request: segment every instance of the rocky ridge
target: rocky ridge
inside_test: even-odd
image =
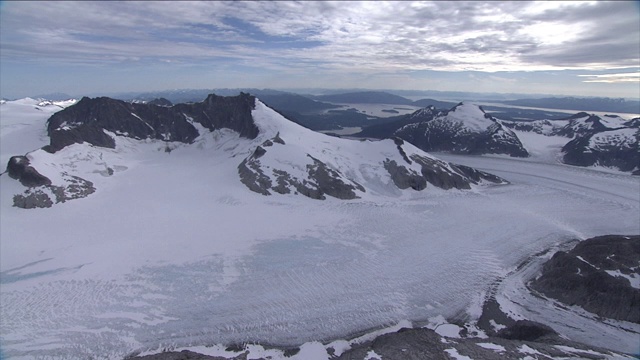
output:
[[[544,266],[541,276],[531,282],[530,286],[535,290],[547,296],[558,300],[568,305],[577,305],[588,311],[603,317],[636,323],[640,323],[640,236],[607,235],[589,239],[581,242],[568,252],[558,251]]]

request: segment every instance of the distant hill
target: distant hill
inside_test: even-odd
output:
[[[640,113],[640,101],[610,98],[585,98],[563,97],[552,97],[550,98],[528,99],[522,99],[506,101],[501,101],[501,103],[518,106],[522,106],[557,109],[608,112],[633,113],[635,114]]]
[[[66,100],[74,98],[73,97],[65,93],[58,92],[54,93],[42,94],[35,96],[31,98],[38,99],[44,99],[54,101],[59,101]]]
[[[442,101],[431,99],[419,99],[421,100],[414,101],[412,105],[417,106],[424,108],[429,106],[433,106],[438,109],[447,109],[447,110],[457,105],[459,103],[457,102],[452,102]]]
[[[293,94],[264,94],[258,96],[260,100],[269,106],[280,111],[289,112],[295,112],[303,114],[313,112],[329,109],[332,109],[340,107],[339,105],[330,104],[310,99],[301,95]]]
[[[321,101],[340,103],[356,103],[379,104],[409,105],[413,105],[413,101],[403,97],[384,92],[368,91],[364,92],[358,92],[337,94],[314,96],[313,99]]]

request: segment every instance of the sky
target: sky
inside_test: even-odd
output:
[[[430,90],[640,98],[640,1],[630,1],[454,2],[395,2],[249,1],[245,2],[59,1],[1,1],[0,6],[0,96],[9,99],[58,92],[74,96],[174,89],[254,88],[300,88]]]

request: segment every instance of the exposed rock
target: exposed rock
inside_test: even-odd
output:
[[[408,360],[439,359],[449,359],[444,351],[449,347],[441,341],[441,337],[432,330],[423,328],[415,329],[402,329],[396,333],[392,333],[379,336],[375,340],[356,346],[342,354],[336,359],[343,360],[358,360],[367,359],[372,350],[383,359],[404,359]]]
[[[163,360],[247,360],[247,354],[246,352],[232,358],[226,357],[211,356],[202,354],[187,350],[184,350],[179,352],[175,352],[169,351],[156,354],[136,357],[129,357],[126,359]],[[260,358],[255,360],[261,360]]]
[[[21,194],[13,195],[13,206],[26,209],[39,208],[48,208],[57,203],[63,203],[67,201],[76,199],[83,198],[95,192],[95,188],[91,182],[76,176],[71,176],[63,172],[63,177],[67,186],[59,186],[50,184],[37,187],[31,187]]]
[[[322,193],[340,199],[353,199],[357,198],[355,191],[357,189],[364,192],[365,190],[361,185],[352,181],[350,184],[342,180],[343,176],[337,171],[328,167],[325,163],[309,155],[306,155],[312,159],[314,163],[311,165],[307,165],[307,168],[309,176],[316,181],[317,189]]]
[[[628,279],[624,275],[640,277],[640,236],[627,236],[612,235],[593,238],[580,242],[575,248],[568,252],[559,251],[544,265],[541,276],[530,283],[532,288],[547,296],[558,300],[568,305],[576,305],[603,317],[640,323],[640,289],[633,287]],[[616,273],[623,274],[615,277]]]
[[[115,140],[104,132],[103,129],[95,124],[81,124],[76,127],[71,128],[65,127],[52,130],[49,134],[50,138],[50,144],[42,148],[47,152],[54,153],[67,146],[77,143],[87,142],[93,145],[108,148],[115,148]]]
[[[156,99],[149,101],[148,104],[153,105],[169,107],[173,105],[172,102],[165,98],[156,98]]]
[[[50,185],[52,180],[41,174],[34,168],[30,164],[29,159],[25,156],[11,156],[7,165],[7,172],[10,177],[14,179],[19,180],[22,185],[29,187],[34,187],[46,185]]]
[[[408,169],[404,166],[399,165],[393,160],[386,159],[384,162],[384,166],[391,176],[394,183],[398,188],[403,189],[411,188],[418,191],[425,189],[427,185],[426,179],[420,174]]]
[[[552,336],[554,337],[558,335],[552,328],[543,324],[528,320],[519,320],[513,324],[499,331],[497,335],[499,337],[511,340],[534,341],[538,341],[543,337],[548,336]]]
[[[251,112],[255,106],[255,97],[242,93],[234,97],[222,97],[211,94],[203,102],[170,106],[160,106],[151,104],[131,103],[104,97],[92,99],[85,97],[75,104],[52,115],[48,121],[48,133],[51,139],[47,151],[55,152],[73,143],[87,142],[97,146],[114,148],[115,141],[103,131],[106,131],[139,139],[153,139],[191,143],[199,134],[192,123],[196,122],[210,130],[225,128],[236,130],[241,136],[253,139],[258,135],[258,129],[252,119]]]

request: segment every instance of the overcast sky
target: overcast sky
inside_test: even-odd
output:
[[[161,90],[180,88],[352,88],[440,90],[622,97],[640,98],[640,7],[637,1],[588,2],[417,2],[229,2],[143,1],[51,2],[3,1],[0,5],[0,96],[14,98],[54,92],[64,92],[74,96],[100,93]]]

